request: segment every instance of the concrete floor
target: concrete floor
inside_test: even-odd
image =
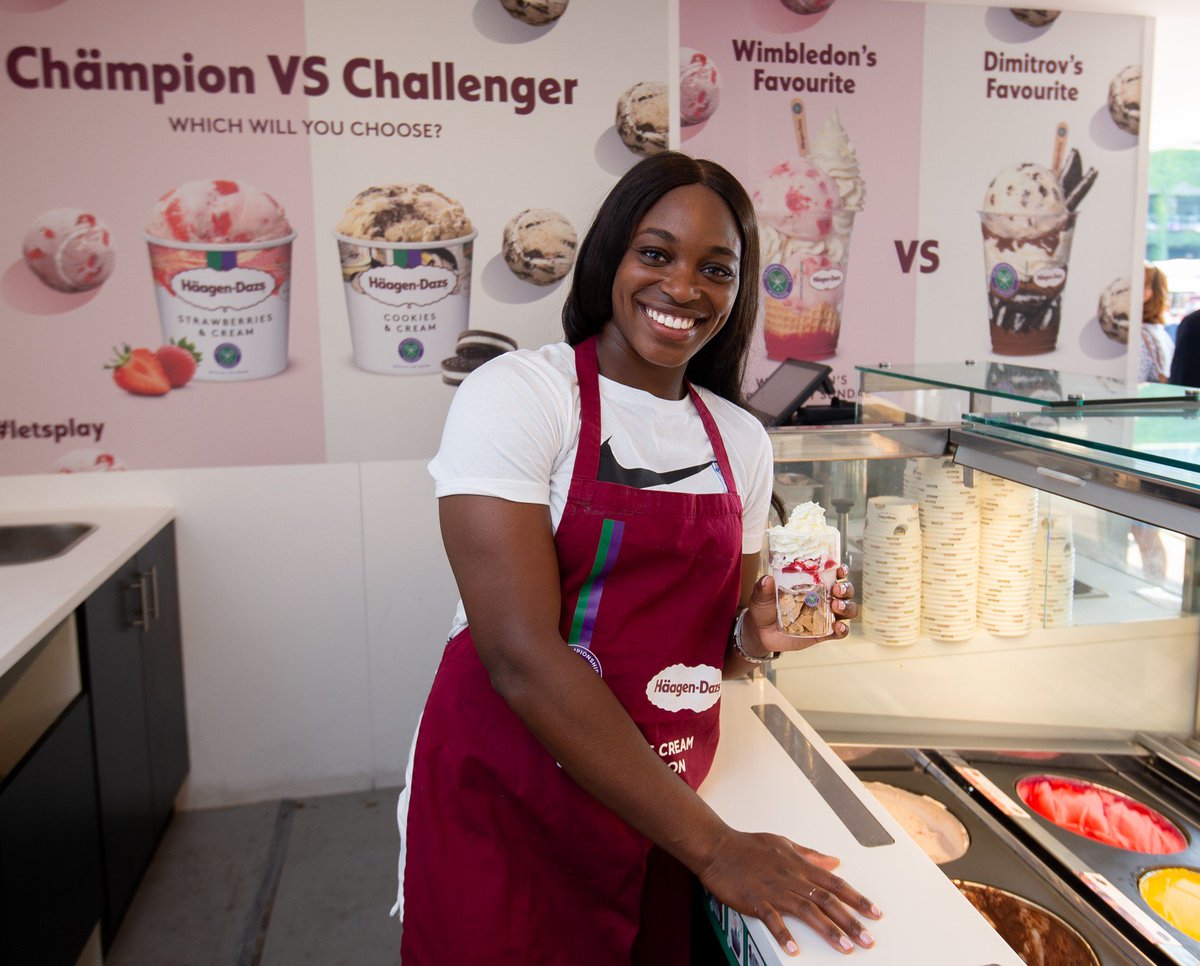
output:
[[[174,817],[105,961],[105,966],[370,966],[399,963],[400,924],[388,914],[395,896],[399,837],[394,817],[398,788],[184,813]]]

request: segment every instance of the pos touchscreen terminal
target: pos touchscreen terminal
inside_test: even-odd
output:
[[[767,427],[787,425],[806,401],[818,390],[822,390],[833,396],[833,387],[829,379],[832,367],[817,363],[793,359],[788,359],[779,365],[747,399],[747,405]]]

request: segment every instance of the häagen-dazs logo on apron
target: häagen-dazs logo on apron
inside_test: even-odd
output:
[[[700,712],[711,708],[720,698],[722,678],[720,669],[707,665],[691,666],[676,664],[662,670],[647,683],[646,693],[648,700],[655,706],[668,711],[677,712],[686,710]]]

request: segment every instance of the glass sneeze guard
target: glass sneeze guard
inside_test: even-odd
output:
[[[1130,383],[1121,378],[1069,372],[996,362],[969,362],[902,365],[857,366],[863,394],[905,389],[940,388],[1005,399],[1041,407],[1063,404],[1073,405],[1101,403],[1131,399],[1175,400],[1195,399],[1197,393],[1184,387],[1154,383]]]

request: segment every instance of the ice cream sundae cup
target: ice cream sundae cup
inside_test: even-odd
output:
[[[840,557],[840,535],[837,529],[826,524],[824,509],[809,501],[794,508],[786,524],[767,529],[769,570],[775,584],[778,627],[785,633],[795,637],[822,638],[832,634],[835,617],[831,608],[831,591],[836,578]]]
[[[1068,126],[1062,122],[1056,130],[1053,169],[1029,161],[1001,169],[988,185],[980,212],[984,251],[984,263],[992,350],[999,355],[1025,355],[1051,352],[1056,348],[1061,320],[1062,294],[1067,282],[1069,261],[1079,205],[1098,177],[1095,168],[1084,171],[1078,149],[1066,149]]]
[[[981,217],[989,311],[989,324],[993,351],[1002,355],[1024,355],[1051,352],[1056,348],[1061,320],[1061,296],[1067,280],[1068,266],[1076,219],[1075,212],[1028,216],[1022,219],[1022,229],[1014,233],[1011,216],[983,211]]]
[[[778,163],[762,178],[752,197],[761,223],[764,340],[768,359],[824,359],[836,354],[841,328],[850,240],[856,214],[863,209],[865,190],[856,153],[835,112],[809,144],[804,123],[803,105],[795,101],[793,107],[800,157]]]
[[[396,185],[368,188],[355,197],[335,230],[341,265],[355,365],[366,371],[390,375],[440,374],[442,360],[455,354],[457,338],[468,327],[473,241],[477,235],[460,204],[428,185]]]
[[[287,368],[292,242],[296,236],[279,204],[262,190],[231,180],[208,180],[187,183],[159,198],[145,230],[164,341],[186,338],[195,345],[201,357],[194,379],[201,381],[237,381],[269,377]]]

